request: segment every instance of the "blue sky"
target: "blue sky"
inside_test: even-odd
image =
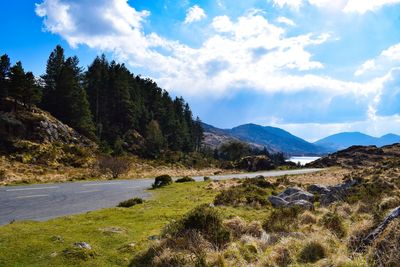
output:
[[[280,127],[311,141],[342,131],[359,131],[378,136],[391,132],[400,134],[400,0],[249,0],[245,1],[211,0],[194,1],[188,0],[15,0],[1,2],[3,33],[0,37],[0,54],[8,53],[13,61],[21,60],[25,68],[39,75],[43,73],[48,54],[59,43],[65,48],[68,55],[76,55],[80,58],[82,66],[87,66],[97,54],[105,53],[109,58],[126,63],[134,73],[150,77],[173,95],[181,95],[190,103],[195,114],[208,123],[225,128],[249,122]]]

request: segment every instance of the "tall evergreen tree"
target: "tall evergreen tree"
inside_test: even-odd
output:
[[[57,80],[56,87],[56,94],[59,98],[59,102],[63,103],[63,108],[58,109],[56,116],[62,121],[74,128],[81,133],[92,139],[95,139],[95,128],[93,123],[86,92],[83,88],[82,83],[82,69],[78,66],[79,62],[78,57],[71,57],[66,60]]]
[[[65,63],[64,49],[59,45],[58,44],[54,50],[51,53],[47,62],[46,69],[46,74],[42,76],[44,81],[45,85],[43,92],[43,98],[41,104],[42,107],[57,117],[62,112],[63,106],[61,105],[63,96],[57,88],[60,84],[60,75]]]
[[[9,56],[5,54],[1,56],[0,61],[0,100],[5,98],[8,94],[9,83],[10,69],[10,58],[8,57]]]
[[[23,93],[26,87],[25,72],[20,61],[18,61],[12,68],[11,66],[10,75],[10,81],[9,96],[13,98],[14,100],[14,111],[17,111],[17,103],[18,101],[22,101],[23,95]]]

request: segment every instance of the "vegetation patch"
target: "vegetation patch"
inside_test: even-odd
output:
[[[193,178],[186,176],[182,178],[176,180],[176,183],[182,183],[191,182],[195,182],[195,180]]]
[[[127,208],[140,204],[143,204],[144,202],[144,200],[140,198],[136,198],[138,197],[134,198],[118,203],[118,207],[122,207]]]
[[[239,206],[244,206],[259,207],[266,206],[270,205],[270,204],[267,198],[271,191],[252,185],[248,186],[240,186],[232,187],[228,189],[221,191],[216,197],[214,201],[214,205],[221,205],[238,207]]]
[[[155,178],[155,182],[152,184],[152,188],[154,189],[162,187],[169,185],[173,183],[171,176],[167,175],[162,175]]]
[[[288,207],[286,208],[274,209],[269,216],[263,223],[263,227],[266,232],[291,232],[296,230],[298,226],[297,218],[302,211],[302,209],[298,207]]]
[[[326,228],[336,235],[338,238],[342,238],[346,236],[346,230],[343,222],[343,218],[340,217],[337,213],[333,212],[329,212],[324,215],[320,221],[321,224]]]
[[[321,259],[325,258],[327,255],[325,247],[319,242],[317,241],[311,241],[307,243],[306,243],[304,247],[301,250],[298,256],[299,261],[302,263],[314,263]]]

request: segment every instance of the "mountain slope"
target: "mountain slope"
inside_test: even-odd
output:
[[[369,146],[373,145],[378,146],[383,146],[392,144],[400,142],[400,136],[392,134],[388,134],[379,138],[374,137],[358,132],[345,132],[343,133],[335,134],[322,139],[314,143],[316,145],[321,146],[326,148],[330,151],[336,151],[345,149],[355,145],[360,146]]]
[[[325,153],[324,149],[316,145],[310,143],[279,128],[266,126],[266,127],[254,124],[246,124],[230,129],[220,129],[207,124],[203,124],[203,128],[205,133],[205,137],[204,144],[213,147],[217,147],[223,143],[235,140],[239,140],[250,144],[254,147],[258,147],[260,148],[267,147],[268,150],[272,152],[282,152],[295,155],[304,155],[321,154]]]

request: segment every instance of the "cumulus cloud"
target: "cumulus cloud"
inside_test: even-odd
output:
[[[285,17],[279,17],[275,20],[279,23],[285,24],[289,26],[296,26],[296,23],[292,20]]]
[[[313,74],[313,70],[323,69],[325,65],[314,59],[308,48],[326,43],[332,37],[327,33],[310,33],[287,37],[285,28],[275,25],[265,18],[262,13],[255,11],[247,13],[235,20],[225,16],[215,17],[210,25],[210,34],[199,47],[194,48],[176,41],[164,38],[156,33],[145,33],[142,26],[151,12],[137,10],[130,6],[126,0],[98,0],[94,6],[91,0],[47,0],[36,6],[36,13],[44,19],[45,30],[61,35],[72,47],[83,44],[98,50],[114,53],[117,59],[125,61],[132,66],[142,68],[163,87],[178,94],[217,97],[226,96],[244,88],[266,93],[275,93],[282,92],[291,93],[307,90],[324,92],[328,95],[354,94],[365,95],[378,90],[376,83],[370,82],[365,84],[338,80],[330,77]]]
[[[194,22],[199,21],[205,18],[206,18],[206,14],[204,10],[200,7],[197,5],[193,5],[195,6],[190,7],[187,11],[186,17],[184,22],[185,24],[189,24]]]
[[[335,10],[341,10],[346,13],[356,13],[363,14],[369,11],[375,11],[386,5],[396,4],[400,3],[400,0],[334,0],[336,1],[328,0],[272,0],[275,5],[281,7],[281,8],[286,6],[296,10],[299,10],[303,5],[308,4],[316,6],[320,8],[327,8]]]
[[[373,11],[377,10],[386,5],[396,4],[400,3],[400,0],[371,0],[367,1],[363,0],[349,0],[347,4],[342,11],[347,12],[354,12],[358,13],[363,14],[369,11]]]
[[[400,59],[400,43],[391,46],[385,50],[382,51],[376,58],[367,60],[355,71],[354,76],[360,76],[370,74],[374,74],[378,73],[387,72],[391,69],[397,66]]]

